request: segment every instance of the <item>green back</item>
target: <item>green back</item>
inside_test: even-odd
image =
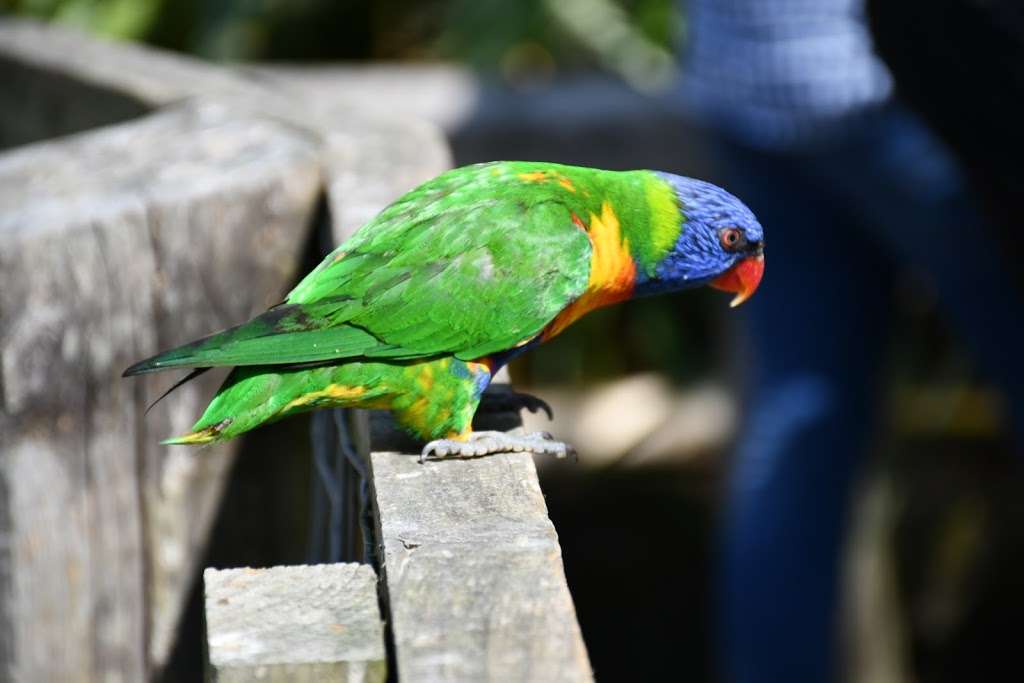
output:
[[[467,360],[512,348],[533,338],[560,312],[587,290],[592,244],[574,217],[585,222],[606,204],[613,206],[638,269],[651,271],[675,241],[681,227],[672,189],[650,171],[616,172],[535,162],[495,162],[454,169],[412,190],[375,217],[306,276],[281,305],[243,325],[140,363],[129,371],[142,372],[178,366],[245,365],[297,363],[359,357],[409,359],[448,354]]]

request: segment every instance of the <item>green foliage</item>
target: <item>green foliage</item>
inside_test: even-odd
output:
[[[602,67],[618,74],[637,87],[648,89],[665,86],[674,76],[673,50],[679,22],[675,4],[669,0],[524,0],[512,3],[495,0],[449,0],[443,30],[437,43],[439,53],[447,57],[464,60],[479,69],[497,74],[512,82],[548,77],[556,71],[584,67]]]
[[[166,0],[3,0],[0,4],[0,9],[28,16],[73,24],[93,33],[119,39],[142,40],[149,34],[163,9]]]
[[[550,20],[544,0],[522,0],[512,3],[499,0],[450,0],[446,3],[444,27],[437,42],[439,54],[458,58],[481,70],[504,73],[513,78],[526,69],[550,71],[556,63],[569,64],[578,63],[583,56],[566,39],[565,31]]]
[[[0,0],[0,10],[45,20],[66,22],[102,36],[140,41],[209,58],[223,60],[453,59],[513,81],[549,76],[556,71],[586,67],[605,67],[643,85],[644,74],[667,67],[679,24],[675,1],[667,0],[393,0]]]

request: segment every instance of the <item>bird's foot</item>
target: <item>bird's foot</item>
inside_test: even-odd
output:
[[[478,412],[486,413],[497,413],[514,412],[518,413],[521,409],[525,409],[532,413],[543,411],[547,416],[549,420],[553,419],[553,411],[547,402],[533,395],[515,391],[509,384],[493,384],[482,394]]]
[[[421,453],[420,462],[428,460],[438,460],[450,457],[469,458],[504,452],[527,452],[551,455],[559,459],[570,457],[576,458],[576,451],[571,445],[555,440],[548,432],[536,432],[528,434],[519,434],[496,431],[478,431],[470,434],[466,440],[441,439],[432,441],[425,445]]]

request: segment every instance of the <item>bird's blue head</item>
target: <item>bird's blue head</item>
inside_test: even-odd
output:
[[[683,218],[681,233],[670,253],[658,264],[654,278],[638,285],[638,294],[655,293],[705,285],[736,293],[731,305],[736,306],[751,296],[759,284],[764,268],[764,231],[751,211],[735,196],[711,183],[667,173],[657,173],[659,177],[671,185],[675,192]]]

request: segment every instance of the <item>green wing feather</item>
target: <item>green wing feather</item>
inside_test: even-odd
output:
[[[246,323],[138,363],[124,373],[130,375],[170,368],[305,363],[351,358],[412,359],[448,354],[467,360],[510,349],[538,334],[555,316],[587,288],[591,247],[588,237],[573,224],[573,197],[553,183],[525,183],[517,173],[538,166],[517,162],[474,165],[448,172],[408,193],[376,217],[328,257],[289,294],[285,302]]]

